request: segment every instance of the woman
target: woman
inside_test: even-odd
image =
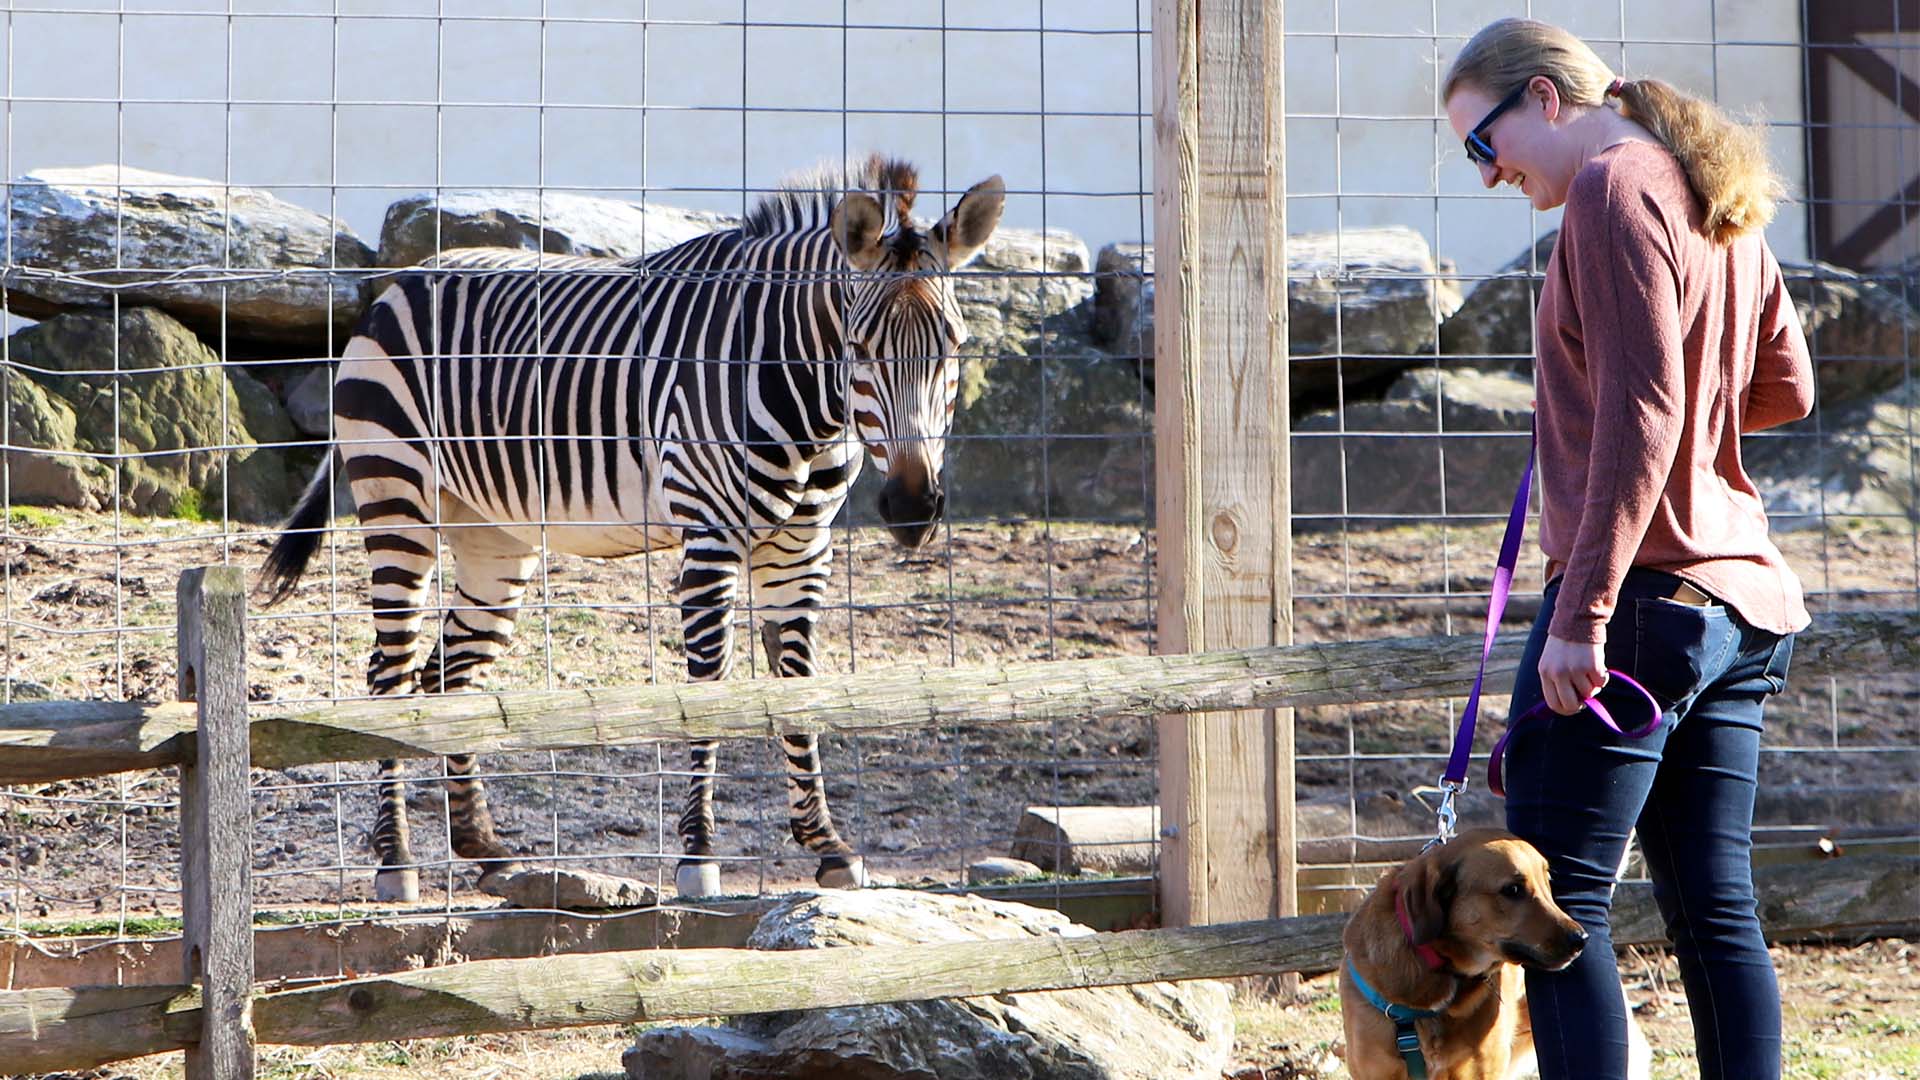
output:
[[[1448,117],[1487,186],[1513,184],[1539,209],[1566,208],[1538,308],[1536,388],[1543,546],[1549,581],[1515,687],[1510,717],[1544,700],[1559,717],[1522,726],[1509,743],[1507,824],[1548,856],[1556,901],[1592,935],[1577,963],[1560,973],[1528,972],[1528,991],[1542,1078],[1622,1077],[1627,1067],[1626,1023],[1607,919],[1614,877],[1635,824],[1687,987],[1702,1077],[1760,1080],[1781,1075],[1778,985],[1754,909],[1750,845],[1763,699],[1783,689],[1794,634],[1809,622],[1798,581],[1771,540],[1760,498],[1740,459],[1739,435],[1799,419],[1811,411],[1814,381],[1804,339],[1777,263],[1762,237],[1778,192],[1760,134],[1657,79],[1619,80],[1579,38],[1541,22],[1506,18],[1479,31],[1450,67],[1442,90]],[[1646,739],[1625,740],[1577,709],[1606,683],[1609,666],[1632,674],[1660,699],[1666,721]]]

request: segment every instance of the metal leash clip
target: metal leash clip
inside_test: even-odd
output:
[[[1452,840],[1457,834],[1457,812],[1454,805],[1455,797],[1465,792],[1467,786],[1465,781],[1456,782],[1443,777],[1435,787],[1424,787],[1416,789],[1413,793],[1423,806],[1428,806],[1425,796],[1432,794],[1439,794],[1439,804],[1435,811],[1437,822],[1436,835],[1423,846],[1422,852]]]

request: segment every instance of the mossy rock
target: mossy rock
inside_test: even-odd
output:
[[[81,490],[68,490],[52,504],[96,508],[113,504],[113,471],[118,464],[120,505],[136,514],[220,517],[251,521],[268,521],[285,511],[295,491],[280,453],[257,445],[294,439],[294,427],[270,391],[242,371],[222,365],[218,356],[182,324],[157,308],[139,307],[120,312],[80,311],[61,315],[13,335],[10,356],[32,376],[13,375],[54,403],[39,425],[49,449],[75,451],[92,457],[77,459],[86,482]],[[22,390],[19,398],[31,416],[33,392]]]

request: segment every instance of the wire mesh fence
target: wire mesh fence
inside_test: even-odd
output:
[[[4,619],[7,699],[172,696],[172,582],[182,567],[221,561],[258,566],[280,518],[331,444],[326,372],[383,275],[473,241],[632,259],[738,221],[792,169],[879,149],[915,162],[929,221],[989,172],[1009,187],[1001,234],[955,285],[969,328],[947,458],[948,511],[929,545],[903,553],[873,510],[877,479],[855,490],[836,531],[832,579],[816,639],[820,677],[903,664],[957,665],[1148,651],[1154,628],[1149,11],[1105,3],[414,2],[13,4],[7,11],[5,170],[8,186]],[[1505,505],[1526,452],[1533,304],[1557,218],[1474,182],[1434,100],[1438,74],[1469,33],[1498,14],[1530,14],[1569,26],[1627,75],[1655,75],[1735,107],[1761,106],[1792,196],[1768,236],[1793,279],[1822,382],[1813,418],[1746,443],[1782,545],[1820,611],[1920,603],[1914,364],[1920,237],[1914,226],[1916,35],[1911,3],[1772,4],[1324,3],[1287,4],[1286,115],[1294,431],[1295,627],[1300,642],[1478,630]],[[826,739],[826,790],[846,836],[879,875],[955,885],[975,858],[1004,852],[1025,806],[1155,801],[1153,728],[1128,723]],[[1766,845],[1913,844],[1920,675],[1891,672],[1795,684],[1770,708],[1760,825]],[[96,915],[123,936],[179,902],[171,777],[131,774],[0,793],[1,897],[17,937],[51,918]],[[1414,795],[1440,771],[1457,702],[1297,710],[1305,910],[1336,903],[1428,825]],[[519,852],[671,886],[687,761],[670,747],[494,757],[481,765],[506,842]],[[547,554],[531,577],[514,645],[488,673],[493,690],[606,686],[685,679],[676,553],[608,561]],[[256,901],[354,912],[371,897],[374,783],[370,766],[311,766],[256,776]],[[360,697],[374,636],[366,554],[344,490],[319,565],[293,600],[250,621],[253,696],[287,702]],[[720,748],[719,841],[729,892],[770,892],[811,881],[812,863],[787,838],[782,756],[758,743]],[[474,865],[451,855],[447,789],[422,762],[409,789],[424,888],[444,910],[473,902]],[[739,610],[736,677],[767,676],[751,595]],[[434,605],[460,607],[443,559]],[[1512,630],[1533,615],[1524,593],[1508,610]]]
[[[903,551],[874,509],[879,479],[863,479],[839,519],[814,647],[821,677],[911,663],[946,665],[1147,651],[1153,626],[1149,386],[1137,356],[1093,328],[1094,245],[1145,243],[1145,9],[1117,5],[599,2],[223,3],[10,5],[4,151],[9,190],[5,615],[8,699],[172,697],[172,580],[183,567],[222,560],[257,568],[295,497],[335,441],[327,367],[393,271],[475,243],[632,260],[737,224],[796,171],[881,151],[917,166],[922,230],[988,173],[1008,187],[1002,227],[955,287],[970,335],[953,362],[960,404],[945,443],[947,512],[928,544]],[[826,791],[845,835],[881,879],[956,885],[972,859],[1005,852],[1026,805],[1152,801],[1152,732],[1140,723],[1090,731],[1043,727],[825,739]],[[16,936],[51,917],[99,915],[113,934],[178,907],[177,852],[167,843],[175,783],[163,775],[8,790],[6,904]],[[508,756],[480,766],[504,839],[517,853],[632,876],[670,893],[689,763],[680,747]],[[550,552],[531,573],[513,645],[485,678],[490,690],[593,687],[686,679],[677,551],[604,561]],[[365,538],[344,485],[332,496],[339,515],[307,580],[286,604],[250,614],[250,694],[283,703],[363,696],[375,631]],[[346,909],[371,897],[372,766],[322,766],[256,775],[256,901]],[[789,841],[781,753],[751,743],[720,747],[718,856],[728,892],[762,893],[812,882],[813,862]],[[473,864],[453,857],[442,767],[416,763],[408,793],[424,887],[444,907],[472,900]],[[735,678],[768,675],[755,579],[736,610]],[[442,557],[429,606],[471,612]],[[555,320],[565,288],[555,277],[540,302]],[[560,519],[522,515],[542,541]],[[586,514],[589,532],[634,524]]]

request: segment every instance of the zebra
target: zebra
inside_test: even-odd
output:
[[[957,349],[969,336],[949,276],[975,258],[1000,222],[1006,187],[998,175],[975,184],[930,229],[911,217],[918,181],[912,165],[876,155],[847,167],[827,166],[792,178],[760,200],[739,226],[628,261],[489,248],[454,249],[387,282],[344,349],[333,382],[334,443],[268,555],[260,586],[269,606],[290,596],[327,528],[335,458],[349,482],[368,555],[375,640],[366,675],[372,696],[470,690],[511,641],[517,610],[542,549],[608,559],[679,547],[677,595],[689,679],[723,680],[733,668],[734,614],[744,575],[759,610],[770,670],[785,678],[815,673],[814,630],[829,579],[831,526],[867,456],[886,473],[877,507],[894,540],[909,550],[923,545],[945,513],[942,466],[958,390]],[[814,879],[825,888],[867,884],[862,857],[839,836],[828,808],[815,736],[784,737],[791,835],[819,862]],[[489,892],[520,863],[498,836],[472,754],[445,759],[453,853],[479,863]],[[693,741],[675,886],[685,897],[719,893],[713,838],[714,742]],[[380,761],[373,846],[379,900],[418,899],[399,763]],[[454,597],[429,648],[422,634],[441,541],[453,558]]]

